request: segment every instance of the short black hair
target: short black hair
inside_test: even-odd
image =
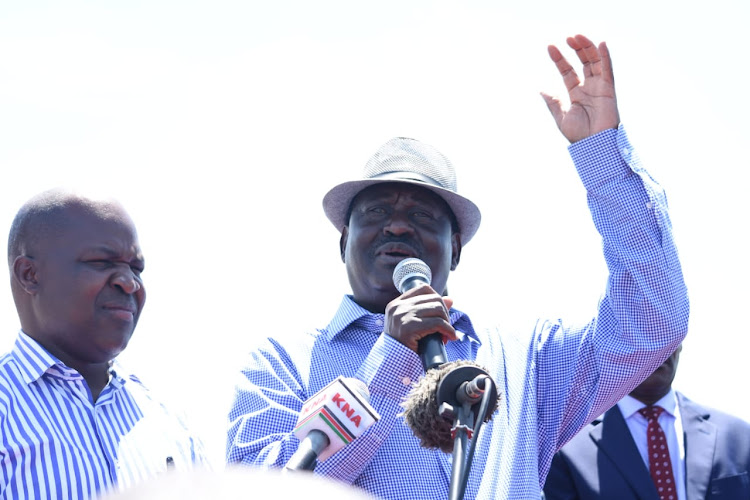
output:
[[[91,201],[70,191],[62,189],[51,189],[34,196],[21,207],[14,218],[9,231],[7,253],[9,268],[19,255],[29,255],[35,247],[37,242],[48,237],[60,234],[64,227],[64,220],[62,216],[67,208],[73,205],[77,205],[89,208],[93,206]]]

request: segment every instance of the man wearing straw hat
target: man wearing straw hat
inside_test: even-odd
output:
[[[456,192],[456,177],[450,162],[432,147],[412,139],[396,138],[383,145],[366,165],[363,178],[335,186],[322,200],[326,215],[341,233],[340,250],[352,289],[328,326],[285,346],[272,338],[250,356],[230,414],[227,461],[283,467],[297,449],[299,441],[292,433],[303,403],[338,376],[355,377],[367,384],[372,403],[382,418],[360,437],[315,467],[315,473],[359,486],[381,498],[447,498],[452,466],[451,457],[438,450],[423,448],[403,421],[401,404],[424,371],[417,352],[417,340],[436,331],[444,337],[448,361],[468,359],[487,368],[501,395],[498,411],[482,431],[466,487],[465,498],[538,498],[554,453],[588,423],[635,387],[677,348],[687,331],[688,299],[672,237],[664,193],[640,165],[619,122],[611,61],[606,44],[595,45],[581,34],[567,40],[583,65],[583,82],[554,45],[548,50],[569,92],[571,107],[566,111],[554,97],[543,96],[561,132],[571,143],[570,152],[587,192],[594,223],[601,234],[610,277],[595,320],[576,328],[560,321],[538,321],[533,331],[516,333],[476,327],[467,314],[452,307],[454,301],[446,295],[448,275],[459,263],[462,246],[469,242],[481,224],[478,206]],[[432,270],[432,282],[400,294],[391,281],[395,265],[407,256],[421,258]]]

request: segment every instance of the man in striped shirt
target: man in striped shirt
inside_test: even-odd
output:
[[[191,436],[181,421],[155,400],[139,380],[113,361],[127,346],[147,297],[141,276],[144,261],[133,222],[123,208],[115,201],[92,199],[69,191],[51,190],[34,197],[21,208],[12,223],[7,247],[12,292],[22,327],[12,350],[0,358],[0,499],[88,499],[117,486],[122,489],[172,468],[185,469],[203,460],[200,443]]]

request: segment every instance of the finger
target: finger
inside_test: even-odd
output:
[[[589,53],[584,50],[590,47],[595,48],[593,42],[584,35],[579,34],[572,37],[568,37],[566,40],[570,48],[572,48],[579,56],[588,57]],[[583,58],[580,62],[586,62]]]
[[[454,303],[453,299],[450,298],[446,296],[444,296],[443,299],[445,306],[448,311],[452,308]]]
[[[576,53],[583,66],[583,72],[585,77],[600,75],[602,71],[601,58],[598,50],[591,40],[580,34],[567,39],[568,44]]]
[[[562,77],[567,90],[570,91],[574,88],[580,85],[580,81],[574,69],[561,53],[553,44],[548,47],[548,52],[552,60],[555,64]]]
[[[602,62],[601,55],[596,45],[587,38],[580,34],[578,39],[582,46],[582,50],[586,57],[589,63],[589,67],[592,75],[602,75]]]
[[[436,295],[437,293],[431,286],[425,283],[422,283],[408,290],[402,294],[402,298],[407,298],[424,295]]]
[[[562,108],[562,104],[558,98],[551,96],[543,92],[540,93],[553,117],[559,128],[561,123],[564,116],[564,112]]]
[[[613,67],[611,58],[608,47],[605,42],[601,42],[599,46],[599,50],[601,54],[602,64],[602,75],[605,80],[614,84],[614,80]]]
[[[443,334],[442,336],[442,340],[444,344],[446,344],[451,341],[455,341],[459,339],[454,329],[453,332],[452,336],[447,335]]]
[[[451,325],[449,311],[453,305],[453,300],[448,297],[441,297],[441,302],[443,305],[443,315],[441,315],[437,309],[433,311],[438,314],[438,316],[428,321],[440,320],[442,317],[442,321],[438,323],[438,327],[433,331],[441,333],[443,343],[445,344],[450,341],[457,340],[457,336],[454,327]]]
[[[443,338],[443,342],[457,340],[457,335],[453,326],[447,321],[437,318],[424,318],[420,330],[420,338],[435,333],[439,333]]]
[[[416,315],[417,315],[421,318],[428,318],[437,317],[449,321],[449,309],[439,295],[435,295],[433,296],[421,296],[413,298],[410,306]]]
[[[435,292],[428,294],[419,294],[408,298],[405,294],[391,302],[386,307],[386,316],[392,318],[398,323],[404,324],[409,323],[414,324],[418,324],[428,319],[437,318],[447,322],[449,321],[449,312],[441,296]]]

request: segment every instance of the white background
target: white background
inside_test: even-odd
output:
[[[294,334],[310,326],[325,326],[348,287],[338,250],[338,234],[321,212],[320,200],[332,185],[358,175],[371,153],[393,136],[413,137],[439,148],[457,167],[460,191],[481,206],[484,222],[449,283],[456,305],[478,319],[487,316],[531,328],[537,316],[584,320],[592,314],[607,278],[598,237],[588,212],[584,191],[539,91],[563,95],[564,88],[545,48],[552,42],[573,58],[564,38],[579,32],[610,43],[622,119],[651,174],[667,188],[678,245],[691,295],[691,324],[675,386],[694,399],[750,419],[747,385],[748,281],[747,138],[750,134],[746,27],[750,12],[747,1],[520,2],[512,6],[485,1],[239,1],[15,2],[0,0],[0,227],[4,236],[18,207],[37,192],[59,185],[105,191],[122,200],[136,222],[147,261],[148,302],[124,360],[169,402],[185,409],[215,459],[223,460],[225,417],[238,361],[256,338]],[[0,287],[0,341],[8,348],[19,327],[8,286]]]

